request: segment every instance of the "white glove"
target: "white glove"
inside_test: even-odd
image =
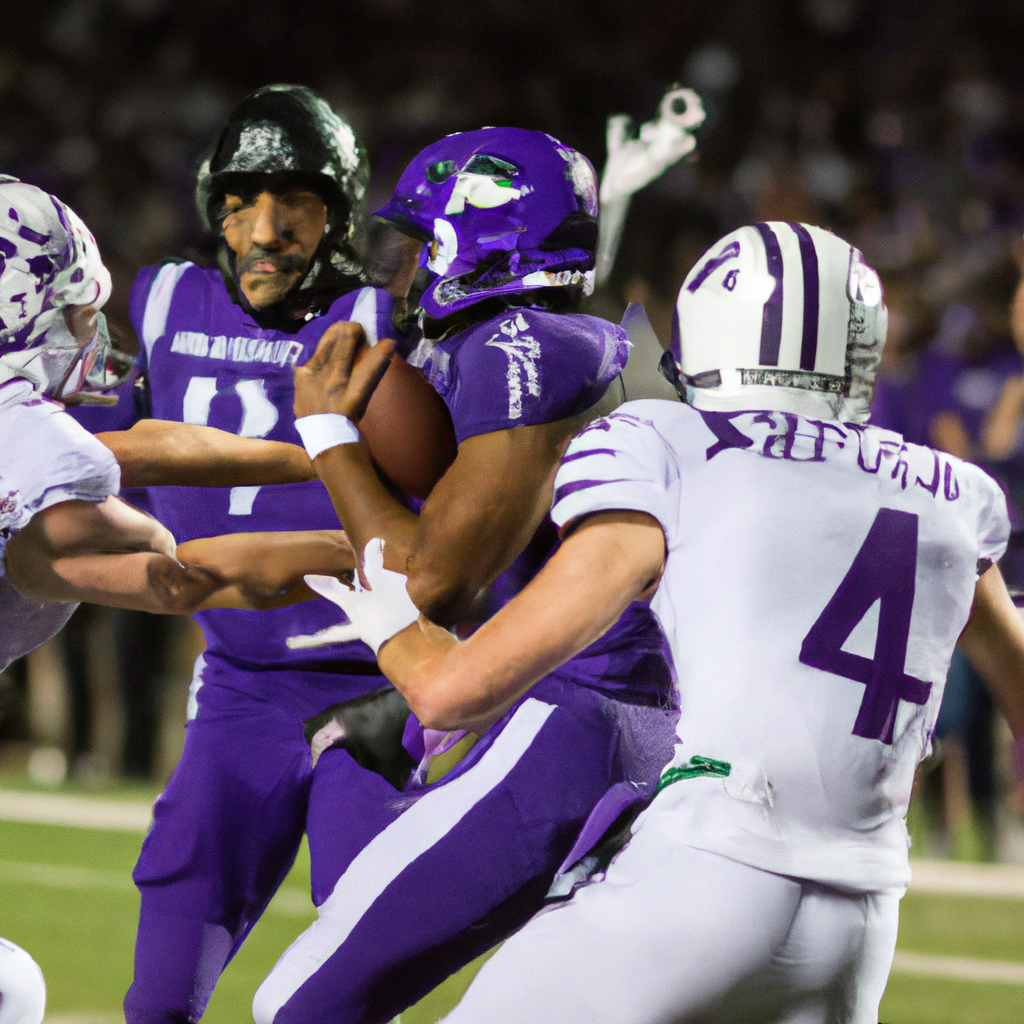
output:
[[[303,578],[311,589],[341,607],[356,629],[361,639],[369,645],[376,654],[385,641],[419,619],[419,611],[409,597],[406,587],[406,575],[383,568],[384,539],[374,538],[367,543],[363,553],[363,573],[368,585],[364,589],[357,573],[354,582],[354,589],[350,589],[333,576],[307,575]]]
[[[619,245],[631,196],[658,177],[672,164],[695,149],[696,141],[692,133],[706,118],[699,95],[689,88],[675,88],[666,93],[661,102],[657,118],[640,126],[637,138],[630,138],[631,118],[627,115],[612,115],[607,122],[607,142],[608,156],[601,178],[599,197],[600,209],[598,246],[595,261],[595,284],[600,287],[610,276]]]
[[[631,120],[627,115],[615,115],[608,118],[607,135],[608,158],[601,178],[600,199],[602,207],[631,195],[651,182],[682,157],[693,151],[697,143],[691,132],[705,120],[705,113],[699,96],[690,88],[678,88],[666,93],[661,102],[658,119],[641,125],[637,138],[629,139],[628,132]]]

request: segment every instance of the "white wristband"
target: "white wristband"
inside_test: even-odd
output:
[[[295,420],[295,425],[310,459],[314,459],[325,450],[343,444],[360,442],[361,438],[358,428],[347,416],[335,413],[325,413],[305,416]]]

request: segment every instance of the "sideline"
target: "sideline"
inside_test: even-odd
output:
[[[1024,985],[1024,964],[1001,961],[990,961],[959,957],[950,957],[896,950],[891,972],[896,973],[930,977],[948,980]]]
[[[1008,864],[980,864],[944,861],[911,859],[912,880],[908,892],[912,894],[923,893],[940,893],[986,897],[1024,899],[1024,865]]]
[[[137,891],[129,872],[67,865],[56,865],[4,860],[0,859],[0,881],[10,884],[29,885],[66,890],[101,890],[122,895],[128,898],[137,898]],[[313,920],[317,916],[307,890],[294,885],[283,885],[277,892],[265,911],[272,916]]]
[[[9,821],[134,832],[146,832],[152,820],[152,802],[145,800],[116,800],[89,796],[0,789],[0,821]],[[912,858],[910,862],[912,874],[910,893],[940,893],[999,898],[1024,898],[1024,865],[996,864],[977,864]]]
[[[43,793],[28,791],[0,790],[0,820],[133,832],[146,832],[152,820],[152,801],[130,800],[115,800],[73,795]]]

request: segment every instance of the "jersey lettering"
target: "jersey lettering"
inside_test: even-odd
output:
[[[496,334],[485,344],[503,350],[508,358],[507,384],[509,396],[509,419],[520,419],[523,412],[523,388],[531,397],[538,398],[541,394],[538,368],[537,364],[540,357],[540,344],[531,334],[527,334],[528,325],[521,312],[499,324],[500,334]],[[501,339],[501,334],[506,335],[506,339]]]
[[[930,694],[931,684],[906,674],[905,665],[915,587],[918,534],[918,515],[903,511],[881,508],[843,581],[803,640],[799,660],[805,665],[865,684],[865,692],[852,734],[892,744],[896,715],[901,699],[924,705]],[[876,600],[880,602],[874,658],[868,659],[842,650],[842,646]]]
[[[864,472],[874,475],[885,469],[893,480],[899,480],[901,489],[906,490],[910,481],[909,448],[900,436],[871,430],[863,425],[811,419],[787,412],[725,412],[698,410],[708,430],[718,439],[705,450],[705,458],[709,461],[728,449],[752,449],[763,457],[801,462],[826,462],[832,445],[838,450],[843,450],[852,436],[858,444],[857,466]],[[950,503],[960,498],[960,487],[950,459],[932,451],[933,464],[930,479],[914,474],[912,484]]]
[[[262,379],[240,380],[226,389],[218,390],[215,377],[193,377],[189,382],[183,400],[182,421],[188,424],[208,425],[211,405],[215,396],[232,391],[238,395],[242,406],[242,420],[237,432],[241,437],[264,438],[278,422],[278,409],[268,400]],[[237,486],[231,488],[229,499],[229,515],[250,515],[260,486]]]

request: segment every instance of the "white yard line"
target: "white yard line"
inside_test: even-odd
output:
[[[71,866],[0,860],[0,882],[69,890],[101,890],[120,893],[126,896],[134,896],[136,891],[129,872]],[[289,885],[280,888],[267,909],[267,913],[278,917],[314,919],[315,911],[307,891],[297,886]]]
[[[152,803],[148,801],[122,801],[69,795],[0,790],[0,820],[135,832],[146,832],[152,820]]]
[[[136,890],[128,872],[62,865],[54,865],[0,860],[0,880],[9,883],[16,883],[62,889],[99,889],[130,894]]]
[[[987,897],[1024,898],[1024,866],[1004,864],[979,864],[911,859],[912,880],[909,889],[910,893],[944,893]]]
[[[1024,964],[999,961],[990,961],[959,957],[949,957],[903,951],[898,950],[895,955],[892,969],[894,973],[932,977],[950,980],[1024,985]]]

